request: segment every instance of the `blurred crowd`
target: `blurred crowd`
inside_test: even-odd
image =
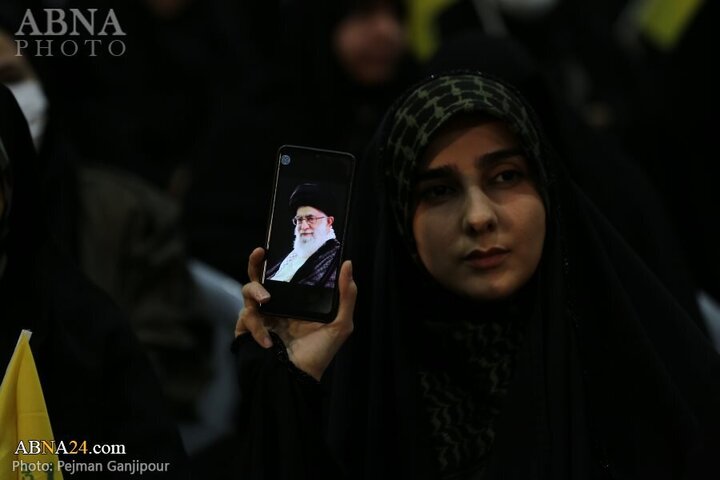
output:
[[[246,282],[247,254],[264,241],[276,150],[285,143],[352,152],[362,162],[364,152],[390,103],[404,89],[430,74],[463,69],[478,70],[509,80],[537,107],[547,133],[579,185],[708,335],[713,335],[712,311],[720,296],[720,220],[714,182],[720,175],[713,125],[717,74],[709,65],[718,2],[678,0],[215,0],[3,0],[0,6],[0,81],[12,91],[29,125],[38,158],[38,198],[53,241],[99,287],[120,306],[152,362],[177,422],[193,423],[200,417],[198,400],[218,376],[213,335],[218,328],[231,338],[234,318],[217,319],[217,310],[203,308],[196,264],[213,273],[215,281]],[[29,11],[43,21],[48,8],[113,10],[126,35],[124,55],[45,55],[30,47],[17,56],[16,33]],[[234,447],[230,430],[204,450],[191,451],[196,462]]]

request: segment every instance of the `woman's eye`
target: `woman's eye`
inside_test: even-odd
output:
[[[516,182],[523,178],[524,174],[518,170],[506,170],[502,172],[493,177],[493,183],[500,184],[511,184]]]
[[[453,194],[455,190],[451,187],[446,185],[432,185],[424,188],[420,190],[419,195],[420,199],[435,200],[445,198]]]

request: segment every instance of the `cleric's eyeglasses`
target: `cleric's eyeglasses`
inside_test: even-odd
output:
[[[316,217],[312,215],[305,216],[297,216],[292,218],[293,225],[302,225],[303,221],[307,222],[308,226],[313,227],[319,219],[323,219],[328,217]]]

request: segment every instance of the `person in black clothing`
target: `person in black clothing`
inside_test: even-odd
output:
[[[672,50],[661,51],[648,45],[647,56],[653,62],[652,74],[643,86],[648,93],[646,115],[627,139],[630,147],[656,183],[662,199],[670,212],[696,284],[720,303],[720,250],[716,247],[720,241],[720,224],[717,220],[718,200],[714,181],[720,174],[720,168],[714,158],[717,147],[716,116],[718,73],[708,65],[706,47],[717,42],[720,7],[717,2],[703,2]]]
[[[295,227],[295,239],[292,251],[267,271],[268,280],[278,281],[329,288],[334,288],[336,283],[336,274],[340,260],[341,244],[336,238],[333,226],[335,221],[334,213],[337,201],[318,184],[306,183],[296,187],[290,197],[289,204],[290,210],[294,215],[291,221]]]
[[[462,69],[474,69],[495,75],[513,84],[533,106],[543,123],[544,131],[573,179],[665,286],[702,330],[707,330],[697,304],[697,286],[693,280],[677,231],[673,226],[669,213],[658,191],[646,173],[617,141],[610,136],[591,129],[582,118],[573,112],[527,50],[513,39],[490,37],[478,31],[468,31],[448,39],[424,68],[427,75]]]
[[[720,357],[687,314],[567,174],[547,142],[535,114],[512,86],[483,74],[471,72],[435,75],[404,93],[387,114],[358,181],[349,246],[355,269],[344,263],[340,278],[340,308],[337,318],[329,325],[260,317],[256,305],[273,301],[257,281],[263,250],[251,253],[249,274],[254,281],[243,288],[246,305],[238,320],[235,344],[243,399],[239,424],[245,443],[238,456],[242,478],[312,478],[527,479],[612,478],[707,479],[717,469],[714,454],[720,446]]]
[[[121,458],[94,454],[92,462],[106,462],[110,460],[170,463],[165,473],[145,473],[152,478],[187,478],[187,460],[178,433],[169,416],[151,367],[127,321],[105,295],[89,283],[68,259],[58,251],[49,239],[36,160],[31,137],[22,113],[9,90],[0,85],[0,144],[5,155],[0,164],[0,326],[0,372],[8,364],[22,329],[32,330],[31,345],[56,442],[87,441],[87,446],[104,444],[124,445],[127,455]],[[130,472],[115,472],[106,468],[103,472],[77,472],[72,478],[115,479],[130,478]],[[83,462],[89,459],[63,457],[65,461]]]

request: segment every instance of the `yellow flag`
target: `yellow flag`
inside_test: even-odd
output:
[[[23,329],[0,388],[0,480],[63,480],[62,474],[58,466],[58,456],[44,449],[38,454],[23,453],[32,451],[30,441],[37,441],[49,445],[54,439],[42,389],[29,343],[31,332]]]
[[[439,45],[439,34],[436,23],[438,15],[458,0],[415,0],[408,3],[408,14],[410,45],[411,49],[420,60],[426,60],[434,54]]]
[[[665,50],[670,50],[675,47],[703,4],[704,0],[646,0],[639,12],[639,25],[646,37],[659,48]]]

